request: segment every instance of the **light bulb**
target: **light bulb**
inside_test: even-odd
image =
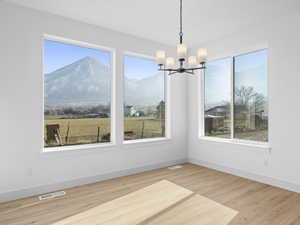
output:
[[[164,51],[160,50],[159,49],[156,53],[156,61],[158,65],[163,65],[165,60],[166,53]]]
[[[175,61],[173,57],[167,57],[166,60],[166,69],[172,69],[174,67],[175,63]]]
[[[196,56],[190,56],[188,59],[188,63],[190,68],[195,68],[196,67],[198,63],[197,58]]]
[[[187,46],[184,44],[181,44],[177,45],[177,55],[179,59],[183,59],[187,57]]]
[[[199,48],[197,54],[198,59],[200,63],[202,62],[206,62],[207,60],[207,54],[208,56],[207,51],[207,49],[203,48]]]

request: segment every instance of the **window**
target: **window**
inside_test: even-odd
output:
[[[112,52],[76,45],[50,40],[44,40],[44,146],[49,147],[75,145],[110,142],[111,126],[111,90],[112,68]]]
[[[135,56],[126,55],[124,58],[124,140],[131,140],[151,138],[164,137],[166,136],[165,131],[165,111],[166,106],[165,95],[165,78],[164,73],[157,70],[157,65],[154,60]]]
[[[267,51],[265,50],[234,57],[234,81],[234,137],[240,139],[268,142],[268,120],[267,97]]]
[[[268,117],[267,84],[267,49],[258,51],[229,58],[212,61],[207,63],[207,69],[204,80],[204,94],[205,98],[204,105],[204,132],[205,136],[211,136],[215,137],[236,139],[260,142],[268,142]]]
[[[207,63],[207,68],[204,79],[205,83],[204,88],[205,86],[205,135],[226,138],[230,138],[231,136],[230,126],[231,122],[231,109],[230,105],[231,99],[231,58],[226,58]]]

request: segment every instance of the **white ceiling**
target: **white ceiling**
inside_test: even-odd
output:
[[[176,44],[178,40],[179,0],[5,0],[13,3],[66,17],[130,34],[168,44]],[[210,40],[219,38],[226,35],[231,34],[252,24],[266,24],[275,18],[287,15],[300,9],[300,0],[183,0],[184,37],[187,44],[193,45]]]

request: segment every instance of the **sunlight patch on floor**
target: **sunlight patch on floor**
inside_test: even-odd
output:
[[[51,225],[100,225],[139,225],[143,224],[156,225],[182,225],[186,224],[193,225],[206,225],[210,224],[217,225],[226,225],[236,216],[238,212],[234,210],[209,199],[202,196],[198,195],[187,189],[166,180],[161,181],[146,187],[88,210],[70,217],[57,222]]]

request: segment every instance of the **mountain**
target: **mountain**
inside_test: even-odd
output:
[[[83,106],[103,104],[106,105],[110,103],[110,99],[111,69],[100,61],[90,57],[86,57],[46,75],[45,73],[45,104],[47,107],[74,106]],[[125,94],[125,103],[132,105],[157,105],[159,101],[163,99],[163,87],[164,83],[163,81],[164,77],[159,73],[157,74],[140,80],[124,78]]]
[[[159,102],[163,99],[164,99],[164,91],[163,93],[164,87],[164,76],[160,73],[159,73],[149,77],[139,80],[129,79],[125,77],[124,85],[125,87],[125,103],[129,105],[138,105],[142,106],[149,105],[158,105]]]

